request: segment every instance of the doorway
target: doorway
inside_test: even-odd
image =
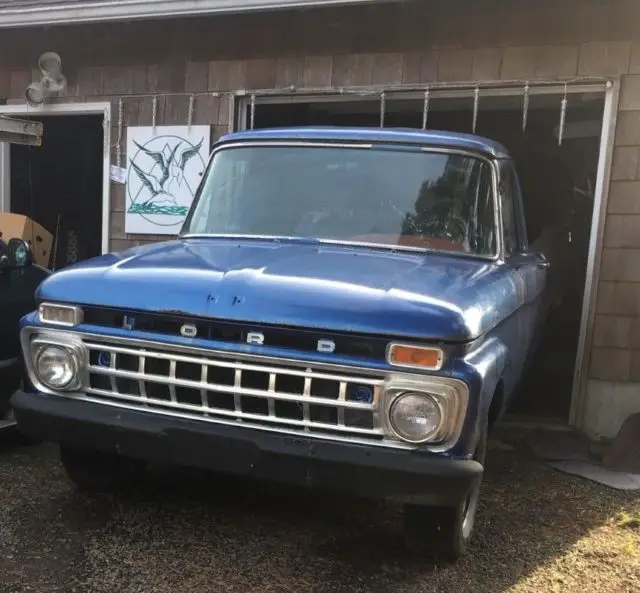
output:
[[[21,118],[35,120],[43,123],[43,141],[40,147],[0,144],[0,209],[29,216],[54,236],[49,265],[52,269],[59,269],[107,252],[109,244],[109,200],[110,178],[109,123],[110,103],[95,104],[49,105],[36,110],[21,106],[0,106],[0,114]]]
[[[502,142],[513,156],[522,186],[529,239],[532,247],[555,253],[558,264],[552,279],[557,297],[539,348],[509,410],[510,415],[566,424],[571,422],[575,405],[584,358],[586,326],[593,297],[592,284],[596,248],[594,228],[599,226],[602,195],[598,195],[597,187],[603,188],[601,165],[604,158],[605,116],[607,96],[604,85],[570,93],[562,131],[563,137],[559,143],[562,93],[549,91],[530,97],[525,128],[523,132],[523,102],[522,89],[483,96],[478,106],[476,134]],[[255,97],[253,115],[249,101],[240,112],[239,128],[256,128],[296,126],[380,126],[382,110],[384,127],[422,128],[425,102],[421,93],[387,93],[382,107],[378,93],[369,98],[341,96],[281,98],[275,96]],[[473,92],[437,96],[434,92],[429,103],[427,129],[471,133],[473,113]]]

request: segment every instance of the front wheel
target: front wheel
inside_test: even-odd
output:
[[[146,466],[144,461],[101,452],[73,447],[66,445],[60,445],[60,459],[68,476],[80,490],[96,493],[113,492],[131,488],[137,484],[143,476]]]
[[[465,553],[474,527],[480,492],[481,478],[478,478],[473,486],[471,491],[465,500],[456,506],[424,506],[407,504],[404,508],[404,530],[406,546],[412,552],[422,555],[427,555],[449,561],[454,561]],[[474,453],[473,459],[483,464],[486,456],[487,438],[487,431],[485,426]]]

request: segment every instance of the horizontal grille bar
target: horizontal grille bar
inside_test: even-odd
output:
[[[102,399],[138,405],[145,409],[188,414],[212,420],[218,419],[256,425],[269,429],[284,428],[305,434],[333,435],[344,438],[350,435],[361,439],[381,441],[385,436],[378,412],[384,380],[380,373],[366,371],[350,374],[286,364],[263,363],[257,359],[238,361],[217,354],[211,357],[170,352],[147,346],[139,348],[93,340],[84,341],[89,353],[87,394]]]

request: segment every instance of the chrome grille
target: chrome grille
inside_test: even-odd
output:
[[[276,363],[248,357],[228,358],[224,354],[200,355],[156,349],[150,345],[130,346],[92,339],[84,341],[89,353],[89,361],[86,394],[95,398],[139,406],[151,410],[236,422],[309,434],[359,437],[368,440],[383,440],[384,434],[378,411],[383,381],[382,374],[363,370],[353,374],[318,368],[289,365],[281,360]]]

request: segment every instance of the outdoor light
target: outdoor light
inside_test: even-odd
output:
[[[62,61],[59,55],[54,52],[45,52],[39,58],[38,65],[42,75],[41,79],[30,84],[24,91],[25,99],[28,105],[32,107],[41,106],[52,94],[59,93],[64,90],[67,85],[67,80],[62,71]]]
[[[25,91],[25,99],[28,105],[32,107],[36,107],[41,105],[44,103],[46,96],[46,92],[43,86],[40,82],[34,82],[27,87]]]
[[[436,399],[429,394],[418,392],[405,392],[396,397],[389,408],[389,420],[391,428],[400,439],[412,443],[424,443],[436,436],[441,426],[443,419],[442,409]]]
[[[43,303],[38,310],[38,315],[41,322],[47,324],[60,326],[71,327],[81,324],[83,320],[83,309],[74,306]]]

